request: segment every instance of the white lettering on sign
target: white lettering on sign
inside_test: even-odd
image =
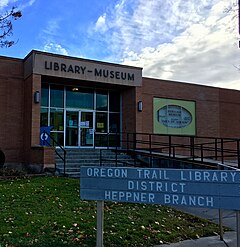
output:
[[[164,202],[165,204],[176,205],[192,206],[207,207],[212,207],[214,206],[214,202],[213,197],[203,196],[198,196],[184,195],[168,194],[164,194]]]
[[[128,168],[112,167],[85,167],[81,172],[81,181],[82,199],[103,200],[140,203],[173,205],[213,208],[231,209],[240,210],[240,171],[213,170],[173,169]]]
[[[87,176],[92,177],[102,177],[123,178],[127,178],[127,169],[117,169],[105,168],[101,168],[95,167],[97,168],[88,168],[87,171]]]
[[[186,127],[192,123],[192,119],[193,119],[191,112],[188,111],[188,110],[181,106],[177,105],[165,105],[157,111],[158,121],[162,124],[167,127],[174,128],[182,128]]]
[[[167,171],[165,170],[158,170],[142,169],[137,169],[138,177],[140,179],[155,179],[159,180],[157,179],[164,180],[169,180],[169,178],[167,176]]]
[[[184,172],[186,171],[181,171],[180,174],[181,180],[188,181],[194,181],[213,182],[229,182],[227,181],[235,182],[235,180],[236,172],[229,172],[231,173],[224,172],[220,172],[220,171],[211,173],[207,171],[190,171]],[[230,176],[227,175],[230,174]]]
[[[145,203],[154,203],[154,199],[155,197],[154,193],[133,192],[131,192],[127,191],[105,191],[105,200],[122,201],[129,201]]]
[[[164,192],[174,192],[183,193],[184,191],[184,186],[187,184],[183,183],[173,182],[172,183],[168,182],[164,182],[146,181],[135,181],[129,180],[128,183],[128,189],[131,190],[138,190]]]

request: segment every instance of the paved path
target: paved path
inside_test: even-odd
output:
[[[220,240],[220,236],[206,237],[195,240],[190,240],[182,241],[178,243],[167,244],[161,245],[156,245],[153,247],[240,247],[240,246],[237,246],[237,236],[236,229],[237,231],[236,218],[236,211],[224,210],[222,211],[223,217],[223,225],[224,225],[234,230],[231,232],[225,232],[223,237],[223,241]],[[216,209],[208,209],[181,207],[174,207],[178,210],[179,210],[204,218],[208,219],[216,223],[219,223],[219,211]]]
[[[220,236],[217,236],[201,238],[197,240],[188,240],[177,243],[172,244],[168,245],[167,244],[161,245],[157,245],[154,247],[237,247],[237,245],[236,232],[226,232],[224,235],[224,241],[221,241],[219,237]]]

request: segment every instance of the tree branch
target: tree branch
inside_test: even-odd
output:
[[[13,26],[12,21],[16,20],[22,17],[22,15],[21,11],[17,10],[16,11],[16,7],[11,7],[13,8],[9,11],[7,11],[4,15],[0,16],[0,46],[1,48],[6,47],[10,47],[15,44],[15,41],[11,40],[12,41],[7,40],[6,38],[12,35]]]

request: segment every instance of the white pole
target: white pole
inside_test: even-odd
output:
[[[236,211],[236,215],[237,229],[237,247],[240,247],[240,211]]]
[[[104,201],[97,201],[97,236],[96,247],[103,247],[103,235],[104,219]]]

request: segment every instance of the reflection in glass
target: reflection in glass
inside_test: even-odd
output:
[[[96,132],[107,133],[107,113],[101,113],[97,112],[96,115]]]
[[[115,134],[109,134],[108,141],[110,147],[113,147],[120,146],[120,135],[118,134],[113,135]]]
[[[95,146],[98,147],[107,147],[108,145],[108,135],[106,134],[95,134]]]
[[[120,112],[120,94],[117,92],[111,92],[110,90],[109,95],[109,111],[112,112]]]
[[[48,126],[48,108],[41,108],[40,121],[40,125],[41,127]]]
[[[96,110],[105,111],[109,110],[108,109],[108,92],[103,91],[101,92],[97,92],[96,99]]]
[[[60,132],[51,132],[51,134],[56,141],[62,146],[64,145],[64,133]],[[51,139],[51,145],[55,146],[53,145],[55,145]]]
[[[55,131],[64,131],[64,119],[63,110],[59,109],[51,109],[50,112],[50,126],[52,126],[52,130]]]
[[[95,137],[95,146],[98,147],[115,147],[120,145],[120,137],[118,133],[117,135],[111,134],[96,134]]]
[[[42,84],[41,91],[41,106],[43,106],[48,107],[49,95],[49,86],[46,84]]]
[[[58,107],[63,108],[64,104],[64,90],[63,86],[55,85],[51,85],[50,88],[50,107]]]
[[[120,114],[118,113],[110,113],[109,116],[109,132],[112,133],[120,132]]]
[[[81,112],[81,146],[93,146],[93,133],[94,135],[93,128],[93,112]]]
[[[79,146],[78,139],[78,119],[79,113],[77,112],[72,111],[68,111],[66,115],[67,126],[66,127],[66,146]]]
[[[67,87],[66,92],[66,106],[69,107],[74,108],[89,109],[93,109],[94,103],[94,94],[92,90],[80,89],[81,88],[71,87]]]

